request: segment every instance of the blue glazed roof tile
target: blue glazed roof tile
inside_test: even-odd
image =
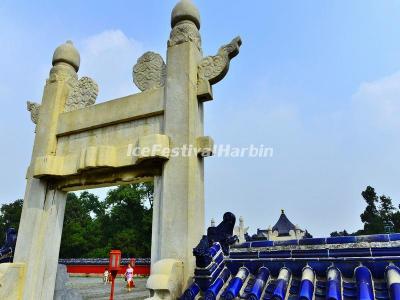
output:
[[[270,247],[274,245],[274,242],[273,241],[263,240],[261,241],[255,241],[251,242],[251,247]]]
[[[371,253],[370,248],[349,248],[345,249],[330,249],[329,254],[330,257],[364,257],[371,256]]]
[[[391,241],[399,241],[400,239],[400,233],[393,233],[389,235],[390,242]]]
[[[299,241],[299,245],[316,245],[325,244],[326,242],[326,238],[306,238],[304,239],[300,239]]]
[[[372,254],[372,256],[376,257],[385,256],[400,256],[400,247],[386,247],[382,248],[371,248]]]
[[[328,249],[313,249],[308,251],[300,250],[292,250],[292,257],[295,258],[305,257],[306,258],[314,257],[316,258],[325,257],[329,257],[329,254]]]
[[[386,300],[400,298],[400,246],[400,234],[381,234],[368,236],[350,236],[281,241],[254,241],[231,247],[228,255],[224,257],[220,267],[214,273],[212,278],[207,279],[194,277],[193,291],[197,291],[197,286],[202,288],[195,296],[205,296],[209,288],[214,289],[217,285],[221,290],[217,290],[218,297],[203,299],[244,299],[255,300],[266,299],[270,300],[279,298],[291,300],[298,299],[339,299],[343,300],[352,299],[372,300],[377,299]],[[223,285],[220,278],[224,268],[232,277],[225,276],[226,280]],[[195,300],[195,297],[182,299]],[[219,280],[220,285],[215,284]],[[265,273],[260,272],[266,269]]]
[[[372,235],[356,236],[356,242],[389,242],[389,235],[387,234],[378,234],[376,235]]]
[[[351,243],[356,243],[357,241],[355,236],[342,236],[338,237],[332,237],[326,238],[326,243],[329,244],[334,244]]]
[[[258,258],[258,252],[233,252],[230,254],[230,258]]]
[[[299,241],[297,240],[285,240],[283,241],[274,241],[273,244],[275,246],[283,246],[294,245],[298,245]]]
[[[259,255],[260,258],[290,258],[291,256],[291,251],[289,250],[283,250],[279,251],[261,251]]]

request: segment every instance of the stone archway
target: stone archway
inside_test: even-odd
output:
[[[168,42],[167,63],[157,53],[147,52],[139,59],[133,70],[134,82],[142,92],[99,104],[94,104],[97,94],[97,84],[88,77],[77,78],[81,57],[71,42],[67,42],[56,49],[52,60],[53,66],[45,86],[41,104],[28,103],[28,109],[36,126],[36,135],[31,162],[27,174],[27,184],[14,261],[0,276],[0,295],[8,299],[34,299],[51,300],[53,295],[66,198],[66,193],[72,190],[140,181],[154,178],[155,188],[152,247],[152,262],[157,262],[148,283],[155,298],[160,281],[157,272],[174,272],[171,276],[163,274],[164,278],[171,281],[169,286],[159,288],[171,292],[170,297],[179,294],[192,276],[194,265],[192,250],[204,232],[204,183],[203,158],[212,153],[213,140],[203,135],[203,101],[212,100],[212,86],[223,78],[228,70],[230,60],[238,54],[241,41],[239,37],[221,48],[215,56],[202,57],[199,11],[189,0],[181,0],[173,10],[171,20],[172,30]],[[190,155],[171,155],[173,149],[183,149],[192,148]],[[132,148],[139,149],[131,153]]]

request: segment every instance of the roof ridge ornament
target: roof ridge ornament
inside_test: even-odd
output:
[[[233,58],[239,53],[239,49],[242,43],[240,36],[238,36],[229,43],[221,47],[218,52],[216,56],[208,56],[202,59],[199,65],[198,70],[198,96],[199,100],[206,101],[213,99],[212,92],[212,85],[220,81],[224,78],[227,73],[229,69],[230,61]]]

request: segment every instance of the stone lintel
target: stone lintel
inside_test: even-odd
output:
[[[34,163],[32,177],[39,178],[49,176],[54,176],[59,177],[66,176],[77,175],[87,170],[105,168],[118,168],[132,166],[138,164],[144,160],[159,159],[169,159],[169,137],[161,134],[151,134],[153,135],[140,136],[138,140],[138,153],[136,154],[134,149],[127,148],[126,145],[116,146],[108,145],[90,146],[85,148],[80,151],[65,155],[50,155],[37,157]],[[143,151],[148,148],[151,151]]]
[[[152,89],[136,94],[97,104],[73,111],[60,114],[56,134],[59,136],[67,135],[92,129],[104,127],[111,125],[163,114],[164,110],[164,88],[159,88],[157,89]]]
[[[54,178],[54,185],[59,189],[66,192],[75,191],[86,189],[112,186],[135,183],[144,182],[153,180],[154,176],[160,176],[163,163],[163,160],[154,159],[154,160],[144,162],[134,166],[114,169],[107,168],[88,170],[79,175],[66,176],[61,178]]]

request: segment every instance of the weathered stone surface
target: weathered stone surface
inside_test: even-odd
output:
[[[28,171],[27,178],[27,183],[14,258],[14,264],[25,264],[25,277],[18,282],[23,286],[22,300],[38,299],[49,300],[53,298],[59,251],[65,207],[66,193],[55,188],[50,182],[33,178]],[[57,138],[56,133],[58,116],[63,112],[65,102],[71,87],[70,82],[77,79],[76,70],[79,66],[79,56],[71,44],[67,43],[58,48],[55,52],[53,59],[53,66],[45,87],[37,123],[35,141],[32,156],[32,165],[37,157],[54,154],[57,146]]]
[[[157,135],[162,131],[162,116],[164,112],[164,89],[153,89],[148,91],[65,113],[59,115],[57,130],[57,155],[36,156],[31,171],[33,177],[40,178],[44,176],[68,176],[77,175],[86,176],[81,171],[105,167],[118,168],[136,165],[142,158],[138,156],[133,156],[128,153],[131,146],[135,146],[140,139],[146,136]],[[161,157],[157,154],[149,157]],[[110,183],[116,182],[111,178]],[[161,147],[165,148],[166,142]],[[152,144],[147,146],[152,148]],[[96,139],[92,140],[94,135]]]
[[[214,147],[214,143],[213,139],[209,136],[201,136],[203,137],[198,137],[196,142],[198,154],[199,156],[204,157],[212,156],[213,155]]]
[[[213,56],[209,56],[202,59],[199,66],[199,80],[208,80],[212,84],[216,83],[224,78],[229,68],[229,64],[231,59],[237,55],[242,42],[240,37],[235,37],[229,44],[222,46],[219,50],[217,55]]]
[[[40,110],[40,104],[28,101],[27,104],[27,109],[31,114],[31,119],[34,124],[37,124],[39,116]]]
[[[158,259],[175,258],[184,262],[183,276],[184,286],[193,275],[194,265],[194,260],[189,249],[193,249],[202,235],[204,228],[204,190],[203,183],[204,169],[203,159],[195,155],[185,156],[180,155],[171,157],[164,166],[160,184],[161,190],[159,216],[153,216],[159,219],[159,227],[157,231],[159,235],[157,243],[151,246],[159,249],[154,251],[159,255]],[[170,138],[170,148],[175,147],[179,148],[190,145],[196,146],[197,137],[203,136],[203,104],[198,102],[196,90],[197,74],[197,64],[202,56],[194,43],[189,42],[176,45],[168,48],[167,59],[169,64],[167,70],[167,79],[165,89],[166,103],[164,117],[164,134]]]
[[[171,32],[169,41],[168,42],[168,46],[171,47],[187,42],[195,43],[194,44],[200,52],[201,50],[201,37],[197,28],[194,23],[193,23],[189,21],[184,21],[175,26]]]
[[[69,275],[68,275],[66,266],[64,265],[59,264],[57,269],[57,273],[55,285],[55,290],[53,300],[83,300],[83,298],[78,291],[71,288],[66,285],[69,281]]]
[[[177,299],[180,297],[183,286],[183,262],[178,260],[172,259],[162,259],[154,264],[152,267],[152,274],[149,278],[146,285],[150,292],[150,298],[146,299],[158,300],[167,299]]]
[[[235,37],[229,44],[222,46],[219,50],[217,55],[213,56],[209,56],[202,59],[199,65],[198,70],[198,92],[199,100],[212,100],[212,94],[211,85],[215,84],[224,78],[227,73],[229,69],[230,60],[238,54],[242,42],[240,37]]]
[[[63,44],[56,48],[54,52],[52,61],[53,65],[54,66],[60,63],[65,63],[70,65],[73,66],[76,72],[79,70],[80,62],[80,55],[76,48],[74,46],[72,42],[73,41],[67,41],[67,42]]]
[[[138,59],[137,64],[133,68],[133,80],[136,86],[142,91],[154,88],[158,88],[164,86],[165,82],[166,74],[166,66],[163,59],[159,54],[149,51],[144,54]]]
[[[0,299],[13,300],[21,300],[23,296],[25,282],[24,282],[26,274],[26,267],[24,263],[2,263],[0,266]]]
[[[171,16],[171,27],[175,27],[176,24],[180,22],[186,20],[188,20],[192,22],[196,25],[197,29],[200,29],[200,15],[199,11],[196,6],[195,6],[191,0],[182,0],[176,5],[172,11]]]
[[[82,77],[76,82],[75,82],[71,92],[67,99],[65,106],[65,112],[76,110],[94,104],[96,100],[98,93],[98,86],[96,82],[92,79],[88,77]]]

